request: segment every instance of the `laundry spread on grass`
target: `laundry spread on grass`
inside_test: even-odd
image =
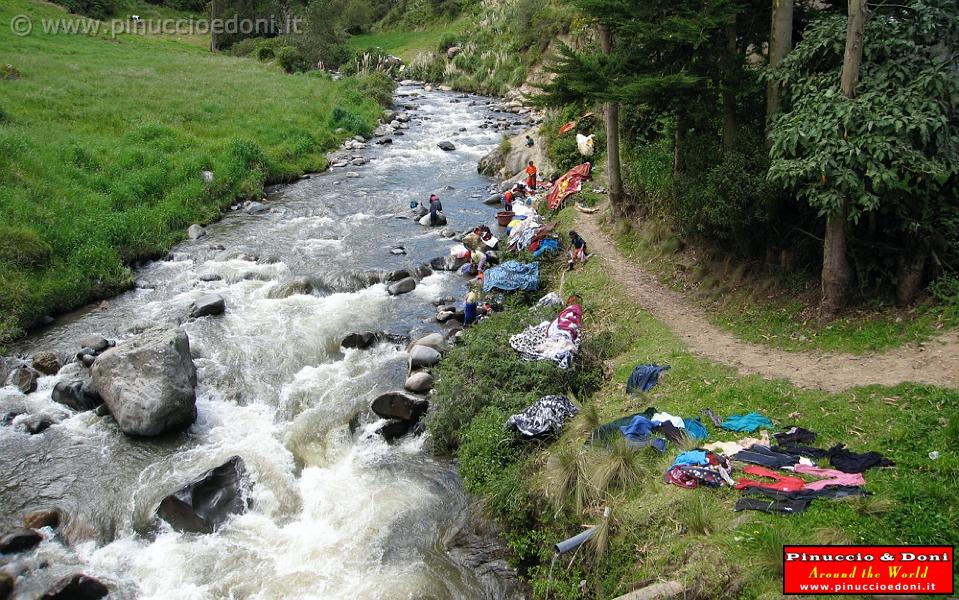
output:
[[[642,364],[634,368],[628,379],[626,389],[628,393],[644,392],[648,391],[657,385],[660,374],[669,369],[670,365]]]
[[[535,262],[529,263],[522,263],[515,261],[507,261],[495,267],[485,270],[483,282],[483,291],[488,292],[495,289],[506,291],[520,290],[525,291],[533,291],[539,288],[539,264]]]
[[[558,208],[569,196],[580,191],[582,187],[583,182],[589,179],[592,167],[590,163],[586,162],[570,169],[556,181],[552,189],[546,198],[546,203],[549,209],[554,210]]]
[[[576,415],[579,411],[566,396],[550,395],[542,398],[519,414],[513,415],[506,421],[506,427],[518,430],[525,438],[533,438],[559,432],[567,420]]]
[[[583,313],[580,304],[570,304],[552,321],[529,326],[523,332],[513,335],[509,341],[511,347],[518,352],[524,360],[549,360],[555,362],[562,369],[569,369],[581,345],[580,333]]]

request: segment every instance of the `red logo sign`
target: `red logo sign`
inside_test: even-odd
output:
[[[871,594],[949,595],[954,593],[953,566],[953,546],[784,546],[784,594],[848,595]]]

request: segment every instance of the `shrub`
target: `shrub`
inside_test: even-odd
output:
[[[449,33],[445,33],[441,38],[437,46],[437,51],[441,53],[445,53],[451,47],[459,45],[458,36],[455,34]]]
[[[275,57],[277,62],[283,70],[289,73],[301,72],[309,70],[312,66],[308,57],[297,46],[280,46],[275,51]]]
[[[81,15],[100,20],[105,20],[117,13],[118,7],[116,0],[55,0],[56,3],[64,7],[72,13]]]
[[[254,38],[247,38],[234,43],[228,50],[229,54],[233,56],[242,57],[253,55],[256,50],[258,50],[258,44],[261,40]],[[270,53],[270,58],[272,58],[272,50]],[[263,59],[257,56],[257,58]]]

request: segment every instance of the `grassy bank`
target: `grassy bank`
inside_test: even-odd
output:
[[[959,543],[959,511],[952,500],[959,491],[959,410],[959,391],[913,385],[862,388],[839,394],[799,390],[785,382],[738,376],[734,370],[690,354],[668,328],[628,300],[595,260],[565,276],[564,292],[580,294],[586,311],[583,354],[572,373],[520,361],[508,345],[509,336],[549,316],[525,309],[526,299],[517,299],[509,310],[466,332],[465,343],[450,351],[437,371],[437,395],[429,428],[439,448],[454,447],[466,485],[501,523],[515,564],[532,583],[535,598],[567,598],[612,598],[656,581],[674,579],[683,582],[692,598],[780,598],[783,543]],[[665,455],[616,447],[610,450],[585,446],[586,432],[596,425],[650,407],[685,416],[695,416],[706,406],[724,415],[760,410],[781,426],[797,424],[818,432],[821,447],[844,441],[855,451],[878,450],[897,462],[895,469],[867,471],[868,500],[815,501],[805,513],[786,517],[731,510],[740,493],[729,489],[686,490],[664,484],[661,477],[678,450],[673,446]],[[558,440],[525,443],[503,428],[506,418],[540,396],[571,392],[583,409]],[[553,543],[579,532],[582,525],[601,524],[603,508],[611,507],[611,517],[594,543],[558,561],[549,577]],[[672,365],[659,386],[645,394],[628,398],[624,384],[634,365],[649,362]],[[555,266],[549,267],[543,292],[559,283]],[[742,437],[710,427],[710,441]],[[574,215],[568,210],[559,216],[565,230],[571,225]],[[939,451],[939,459],[929,459],[929,451]]]
[[[39,20],[67,16],[55,6],[30,0],[9,0],[0,7],[0,55],[19,72],[19,77],[0,80],[0,343],[20,334],[29,323],[42,315],[63,311],[125,288],[132,279],[127,265],[140,258],[160,255],[182,238],[190,223],[212,221],[235,199],[259,197],[265,181],[289,181],[302,173],[326,168],[325,155],[343,136],[371,130],[381,110],[375,99],[389,97],[390,81],[376,76],[334,82],[321,75],[290,76],[254,60],[212,55],[189,41],[131,36],[44,35]],[[16,14],[31,15],[36,25],[32,36],[14,37],[8,24]],[[212,184],[201,176],[205,169],[214,172]]]

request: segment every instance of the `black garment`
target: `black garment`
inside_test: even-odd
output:
[[[742,491],[746,494],[762,495],[775,500],[802,500],[825,499],[838,499],[853,496],[867,496],[871,494],[865,491],[861,486],[828,486],[822,489],[814,490],[804,489],[799,491],[791,492],[785,492],[768,488],[754,487],[746,488]]]
[[[816,447],[793,443],[788,443],[781,445],[771,447],[774,451],[799,457],[800,456],[816,459],[821,459],[827,456],[827,451]]]
[[[732,456],[734,460],[751,463],[775,469],[793,465],[797,463],[797,458],[791,455],[772,451],[769,447],[758,444],[754,444],[751,448],[740,451]]]
[[[782,445],[783,444],[800,442],[801,443],[810,443],[815,442],[817,435],[815,432],[800,427],[794,426],[784,432],[776,433],[773,436],[777,442]]]
[[[779,500],[752,498],[742,498],[735,504],[734,511],[751,510],[755,510],[775,514],[795,514],[804,512],[808,507],[812,500]]]
[[[573,248],[578,249],[585,249],[586,243],[584,239],[577,234],[573,234],[571,237],[571,244]]]
[[[862,473],[872,467],[890,467],[895,465],[895,463],[878,452],[872,451],[860,454],[852,452],[845,448],[845,444],[838,444],[829,449],[828,454],[830,463],[839,470],[848,473]]]
[[[679,446],[684,445],[687,441],[687,435],[684,429],[679,428],[667,421],[654,428],[653,431],[663,436],[670,441]]]
[[[711,421],[715,427],[720,427],[722,423],[722,418],[707,407],[701,411],[702,415],[707,417]]]

